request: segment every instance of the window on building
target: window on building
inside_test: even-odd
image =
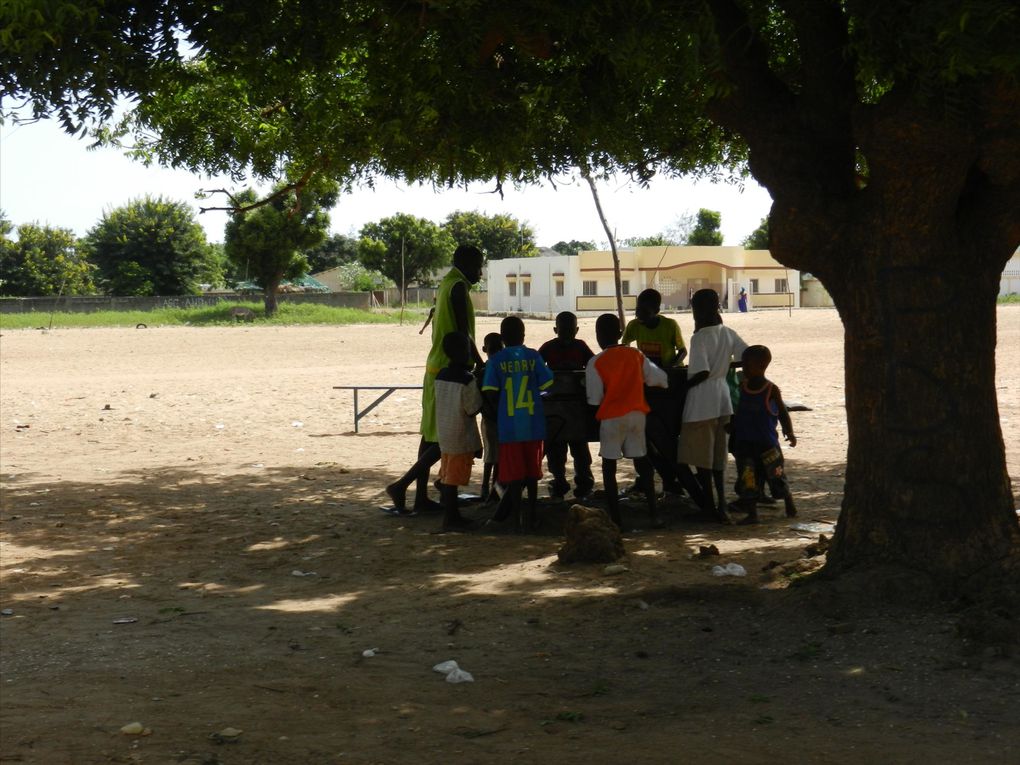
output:
[[[516,297],[517,293],[517,284],[515,280],[511,280],[508,282],[509,292],[509,297]]]
[[[788,293],[788,283],[786,278],[775,279],[775,293]]]
[[[523,297],[530,297],[531,293],[531,281],[524,281],[522,285],[522,293]]]
[[[630,288],[630,280],[621,280],[621,285],[622,295],[631,295]]]
[[[597,287],[597,281],[593,280],[585,280],[582,284],[582,294],[585,296],[595,296],[598,294]]]
[[[564,281],[562,280],[556,280],[555,285],[555,294],[558,298],[564,296],[565,292]]]
[[[759,279],[750,279],[750,290],[749,290],[751,294],[755,294],[759,292]]]

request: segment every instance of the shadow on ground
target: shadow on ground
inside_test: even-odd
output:
[[[866,609],[825,594],[763,589],[765,563],[795,561],[816,534],[794,530],[778,509],[758,527],[726,527],[689,521],[676,501],[663,505],[670,527],[627,534],[628,571],[611,577],[598,565],[565,567],[554,562],[565,505],[543,504],[540,534],[436,534],[439,517],[392,518],[375,509],[390,475],[323,464],[310,468],[239,468],[216,476],[190,465],[121,473],[97,482],[48,482],[28,473],[4,476],[3,674],[5,731],[0,760],[27,762],[133,762],[274,763],[452,761],[588,762],[594,752],[627,746],[636,761],[672,761],[679,750],[700,763],[788,759],[794,745],[807,761],[854,762],[880,748],[887,761],[903,761],[929,746],[958,762],[977,748],[1003,762],[1017,751],[1017,662],[1000,656],[960,658],[949,613],[936,609]],[[843,467],[791,464],[803,521],[835,520]],[[451,687],[430,667],[451,657],[475,675],[476,683]],[[228,725],[246,730],[240,744],[217,747],[208,735]],[[153,726],[153,735],[137,740],[118,735],[120,726],[137,719]],[[749,571],[745,578],[711,576],[716,562],[738,562]],[[690,556],[699,544],[716,544],[722,555],[709,560]],[[625,510],[625,519],[639,527],[645,512],[638,501]],[[465,513],[481,519],[490,511],[468,505]]]

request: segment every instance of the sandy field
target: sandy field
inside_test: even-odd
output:
[[[1020,657],[960,641],[953,612],[869,606],[828,589],[788,588],[789,575],[812,568],[804,550],[838,514],[846,444],[842,375],[842,329],[834,311],[809,310],[726,316],[743,338],[772,347],[771,375],[786,397],[813,408],[793,415],[800,443],[786,455],[803,530],[769,508],[760,527],[725,527],[692,521],[676,498],[662,506],[669,527],[649,531],[639,504],[623,510],[635,529],[626,535],[626,572],[609,574],[602,565],[557,565],[565,506],[542,502],[543,528],[533,536],[491,532],[441,535],[435,515],[398,519],[380,513],[384,486],[409,465],[417,447],[418,391],[399,391],[353,429],[352,394],[331,387],[346,384],[420,384],[428,342],[413,326],[176,328],[4,331],[0,343],[2,638],[2,763],[148,763],[304,765],[324,763],[1000,763],[1020,761]],[[1020,485],[1020,305],[999,308],[999,404],[1013,484]],[[452,658],[474,676],[474,683],[450,684],[432,666]],[[551,322],[528,321],[529,345],[552,337]],[[746,577],[713,577],[712,565],[743,565]],[[593,320],[585,320],[580,334],[594,346]],[[479,319],[479,335],[499,327],[496,319]],[[719,547],[719,557],[693,554],[708,543]],[[492,511],[469,505],[464,514],[483,519]],[[121,727],[137,721],[143,735],[123,734]],[[690,315],[680,315],[685,337],[694,329]]]

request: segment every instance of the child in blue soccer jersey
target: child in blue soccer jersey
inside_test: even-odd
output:
[[[546,434],[544,410],[540,392],[552,385],[554,376],[538,352],[524,346],[525,331],[523,320],[511,315],[501,322],[500,333],[506,347],[488,361],[482,389],[497,410],[499,447],[498,480],[508,487],[494,517],[495,522],[504,520],[512,513],[525,532],[533,527],[537,497],[537,482],[542,476],[543,442]],[[528,504],[522,516],[522,490],[527,487]]]

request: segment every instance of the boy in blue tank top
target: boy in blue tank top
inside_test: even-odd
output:
[[[796,517],[796,509],[789,488],[776,427],[781,424],[784,437],[793,448],[797,442],[789,413],[783,402],[779,387],[764,377],[771,360],[771,352],[764,345],[753,345],[745,349],[742,355],[744,379],[740,387],[740,399],[732,420],[732,451],[736,460],[737,474],[735,489],[740,499],[730,506],[732,510],[748,514],[741,524],[759,523],[757,506],[762,488],[767,481],[774,498],[783,499],[787,517]]]

